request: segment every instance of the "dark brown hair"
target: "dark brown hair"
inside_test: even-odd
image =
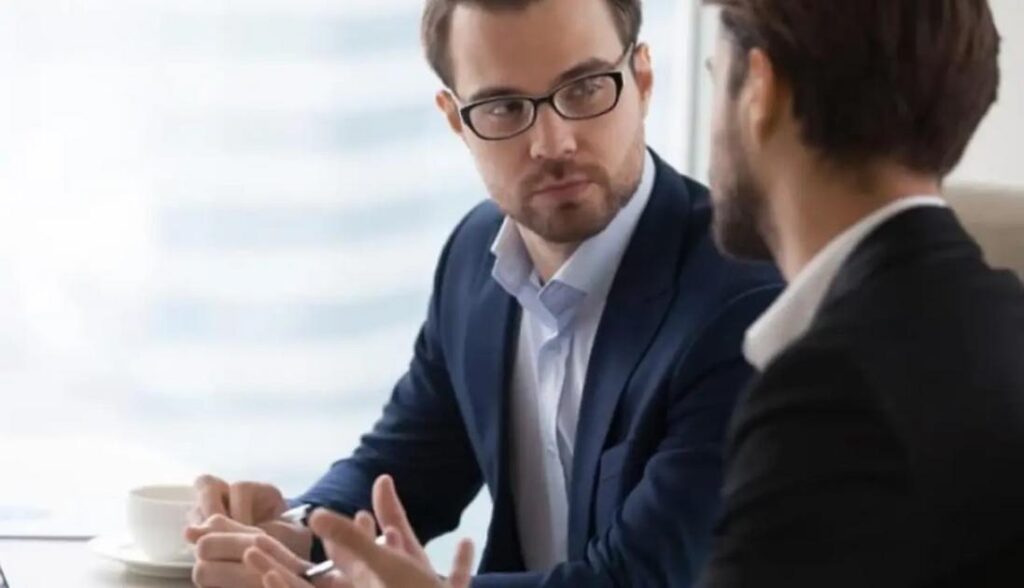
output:
[[[447,87],[453,88],[453,74],[449,49],[450,27],[452,14],[457,6],[464,4],[479,6],[489,10],[521,10],[539,0],[427,0],[422,20],[422,39],[428,62]],[[642,22],[641,0],[604,0],[610,7],[623,48],[636,41]]]
[[[861,163],[877,158],[893,158],[914,171],[944,176],[956,166],[975,130],[997,96],[1000,75],[998,61],[1000,41],[987,0],[703,0],[722,7],[721,21],[736,50],[730,88],[734,96],[747,76],[747,52],[755,47],[764,51],[793,93],[794,115],[802,126],[803,140],[827,158],[844,163]]]

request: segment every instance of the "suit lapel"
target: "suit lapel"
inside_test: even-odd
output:
[[[516,303],[494,280],[487,279],[469,315],[465,354],[466,388],[472,406],[477,435],[485,452],[491,459],[483,466],[485,478],[493,483],[504,482],[507,456],[506,427],[511,363],[514,359],[515,347]]]
[[[650,201],[640,220],[618,271],[607,301],[590,358],[577,429],[570,494],[568,551],[570,560],[584,558],[591,522],[592,508],[599,460],[622,394],[636,368],[654,339],[674,298],[675,278],[686,230],[690,201],[685,185],[678,175],[655,157],[657,176]]]
[[[482,472],[494,491],[494,518],[482,563],[484,569],[510,571],[521,569],[522,565],[509,478],[510,470],[510,456],[508,442],[509,389],[511,380],[511,367],[515,355],[519,315],[518,304],[487,273],[479,295],[470,310],[465,352],[466,389],[472,409],[475,433],[481,445],[486,461],[480,464]]]

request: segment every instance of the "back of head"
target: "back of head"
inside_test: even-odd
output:
[[[704,0],[722,8],[722,23],[740,53],[757,47],[765,52],[793,94],[793,114],[800,124],[803,140],[827,159],[846,165],[887,158],[916,172],[943,177],[956,166],[977,127],[996,98],[999,80],[998,57],[1000,41],[987,0]],[[737,59],[730,84],[737,89],[746,76],[745,59]]]

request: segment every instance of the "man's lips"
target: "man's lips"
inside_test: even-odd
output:
[[[560,182],[543,186],[534,191],[535,196],[554,198],[560,199],[573,197],[577,195],[589,186],[593,182],[585,177],[572,180]]]

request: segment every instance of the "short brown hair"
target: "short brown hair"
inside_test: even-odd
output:
[[[452,88],[454,83],[449,46],[451,16],[456,7],[463,4],[479,6],[489,10],[520,10],[540,0],[427,0],[422,21],[422,39],[428,62],[447,87]],[[624,48],[636,41],[642,24],[641,0],[604,0],[611,10],[621,40]]]
[[[973,134],[998,94],[999,76],[998,57],[1000,40],[987,0],[703,0],[722,7],[721,20],[738,53],[729,84],[734,95],[747,77],[747,52],[756,46],[768,55],[780,76],[792,87],[794,115],[801,124],[804,141],[827,158],[844,163],[863,162],[882,157],[893,158],[914,171],[945,176],[956,166]]]

